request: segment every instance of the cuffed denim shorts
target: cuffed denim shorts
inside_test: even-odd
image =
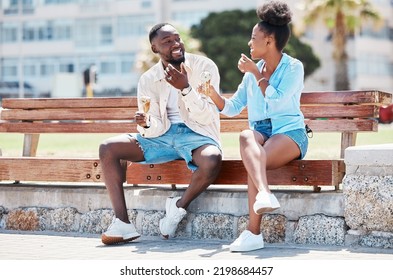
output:
[[[156,164],[163,163],[180,159],[184,159],[189,169],[194,171],[198,168],[192,162],[192,151],[204,145],[212,145],[216,146],[220,149],[219,145],[212,139],[197,133],[192,130],[183,123],[179,123],[175,124],[172,124],[169,130],[164,134],[158,137],[148,138],[143,137],[138,133],[129,134],[138,141],[140,146],[144,153],[145,160],[138,163],[149,164],[153,163]]]
[[[305,127],[302,129],[297,129],[288,131],[281,133],[287,136],[293,140],[298,146],[300,150],[301,154],[300,153],[299,159],[303,159],[305,157],[308,147],[308,138]],[[272,137],[272,126],[270,118],[265,120],[258,121],[255,123],[254,130],[255,130],[259,132],[268,138]]]

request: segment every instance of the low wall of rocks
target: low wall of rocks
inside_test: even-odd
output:
[[[393,248],[393,144],[382,145],[359,146],[348,148],[345,152],[346,174],[343,184],[343,191],[345,208],[344,215],[345,220],[349,228],[347,236],[348,241],[365,246],[389,248]]]
[[[101,234],[109,225],[113,217],[113,213],[105,188],[101,186],[66,186],[62,185],[44,186],[31,185],[21,186],[5,185],[0,187],[0,228],[5,230],[71,232]],[[263,215],[262,229],[266,242],[275,243],[327,244],[344,245],[347,227],[343,215],[343,196],[341,192],[329,191],[315,194],[311,191],[274,191],[282,206],[276,213]],[[247,194],[245,187],[233,188],[222,188],[212,187],[191,203],[186,217],[179,226],[176,236],[198,239],[214,239],[233,240],[246,227],[248,219]],[[159,220],[165,215],[165,201],[167,197],[180,195],[185,189],[172,190],[168,187],[140,187],[126,186],[125,192],[130,218],[135,224],[138,231],[143,235],[159,235],[158,226]]]
[[[261,228],[266,242],[347,246],[365,246],[385,248],[393,248],[393,144],[388,146],[356,147],[347,149],[345,158],[347,169],[347,174],[344,179],[341,192],[332,190],[315,193],[310,190],[273,190],[281,204],[281,209],[273,213],[263,215]],[[113,213],[105,187],[101,185],[66,185],[58,183],[39,185],[21,184],[17,185],[0,183],[0,229],[7,230],[68,232],[100,234],[107,229],[113,217]],[[233,240],[246,227],[248,219],[247,198],[246,187],[240,186],[231,188],[215,186],[210,188],[194,201],[190,206],[186,217],[178,227],[177,236],[196,239],[210,239]],[[158,223],[165,213],[165,201],[167,197],[181,195],[185,187],[180,185],[176,191],[167,186],[125,186],[125,194],[130,218],[135,224],[138,231],[143,235],[152,236],[159,235]]]

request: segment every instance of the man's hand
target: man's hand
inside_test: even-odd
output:
[[[138,110],[135,114],[134,119],[135,121],[138,125],[146,128],[150,126],[149,115],[143,112],[139,111]]]
[[[166,81],[174,87],[180,90],[184,90],[183,89],[188,87],[189,86],[187,74],[186,70],[183,63],[181,63],[180,68],[181,71],[179,71],[170,64],[169,64],[165,70],[165,77]]]

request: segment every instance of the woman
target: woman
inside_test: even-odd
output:
[[[254,26],[249,44],[251,59],[242,53],[237,66],[241,72],[245,73],[242,81],[234,95],[229,99],[222,98],[211,86],[207,93],[222,113],[228,116],[236,116],[247,106],[250,129],[240,132],[240,154],[248,174],[249,223],[247,228],[230,246],[230,250],[234,252],[242,252],[264,248],[263,236],[260,229],[262,213],[270,212],[278,209],[280,205],[274,194],[269,189],[266,170],[278,168],[295,159],[300,159],[304,157],[308,146],[308,141],[305,129],[304,117],[300,109],[300,97],[303,89],[304,71],[302,63],[298,60],[284,53],[283,50],[290,36],[289,22],[291,21],[291,12],[287,4],[277,1],[271,1],[257,9],[257,14],[261,21]],[[260,60],[255,64],[253,60]],[[203,91],[201,86],[198,91]]]

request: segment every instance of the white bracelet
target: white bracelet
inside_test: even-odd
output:
[[[257,85],[260,86],[260,84],[263,80],[267,81],[269,81],[265,79],[267,78],[263,77],[261,78],[257,81]]]

